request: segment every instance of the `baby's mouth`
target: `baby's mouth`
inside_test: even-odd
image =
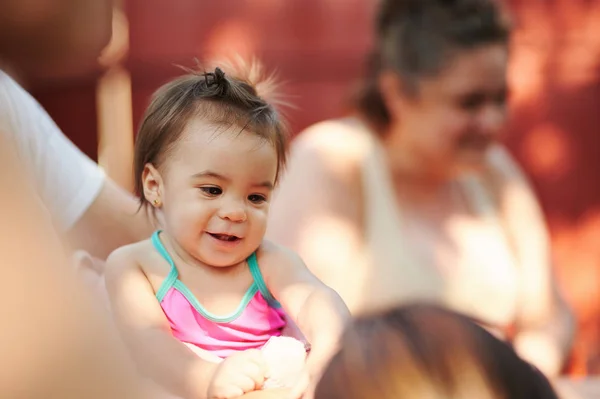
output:
[[[232,242],[240,240],[240,238],[234,235],[223,234],[215,233],[207,233],[210,235],[214,238],[221,241],[225,241]]]

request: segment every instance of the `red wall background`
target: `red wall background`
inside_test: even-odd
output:
[[[556,272],[569,301],[576,309],[580,325],[580,335],[576,345],[574,373],[586,372],[600,373],[600,139],[599,131],[600,112],[600,2],[591,0],[556,0],[550,1],[510,0],[517,23],[517,32],[514,38],[511,78],[512,102],[512,124],[508,145],[531,178],[546,214],[553,238]]]
[[[159,0],[129,0],[127,6],[131,30],[131,49],[127,65],[133,75],[134,119],[139,119],[149,96],[156,86],[181,73],[173,64],[194,66],[194,59],[222,55],[239,54],[243,56],[257,56],[269,70],[276,70],[286,84],[284,89],[298,109],[290,113],[293,127],[297,130],[321,119],[340,113],[340,101],[349,89],[349,83],[360,75],[363,57],[370,43],[369,27],[373,1],[355,0],[252,0],[231,0],[224,2],[200,2],[196,0],[179,0],[169,8],[164,7],[164,2]]]

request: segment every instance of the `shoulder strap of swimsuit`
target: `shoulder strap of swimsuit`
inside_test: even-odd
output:
[[[258,263],[256,253],[255,251],[247,260],[247,262],[255,283],[263,297],[271,307],[276,308],[282,307],[279,303],[272,295],[268,289],[265,283],[261,272]]]
[[[151,241],[154,247],[165,260],[170,264],[171,268],[169,273],[161,285],[159,289],[156,293],[156,297],[160,303],[162,301],[169,290],[174,284],[178,278],[178,272],[172,259],[160,239],[159,235],[161,231],[157,230],[152,234]]]

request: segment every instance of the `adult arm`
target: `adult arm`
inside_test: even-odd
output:
[[[5,73],[0,72],[0,126],[11,141],[15,143],[25,170],[33,179],[36,190],[44,204],[49,210],[56,228],[67,241],[68,245],[74,249],[83,249],[95,256],[104,259],[110,252],[118,247],[147,237],[153,229],[145,212],[137,212],[137,202],[133,195],[120,188],[106,177],[97,164],[90,159],[68,140],[46,112],[30,95]]]
[[[493,178],[498,189],[501,209],[519,260],[520,274],[520,297],[517,322],[517,332],[514,342],[517,352],[551,377],[559,374],[564,362],[570,351],[575,331],[575,321],[572,313],[559,291],[553,272],[550,242],[544,217],[537,201],[525,177],[506,150],[498,146],[490,153],[490,164]]]
[[[149,214],[143,209],[139,209],[139,201],[132,195],[123,189],[110,179],[105,178],[100,190],[89,206],[83,212],[72,227],[68,229],[65,236],[69,247],[75,249],[83,249],[96,257],[103,259],[107,257],[112,251],[121,246],[145,239],[150,236],[154,227]]]
[[[5,283],[0,295],[3,306],[2,317],[3,327],[0,332],[0,351],[6,365],[0,377],[0,396],[5,397],[115,398],[132,398],[152,397],[140,392],[138,376],[104,313],[81,287],[72,272],[53,228],[49,215],[29,181],[12,142],[0,130],[0,185],[3,189],[0,199],[0,251],[2,258],[0,269]]]

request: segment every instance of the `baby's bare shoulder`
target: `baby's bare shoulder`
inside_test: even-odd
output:
[[[304,264],[299,255],[291,249],[268,240],[264,240],[257,252],[257,260],[262,270],[268,270],[272,268],[277,268],[278,270],[292,268],[300,266],[304,267]]]
[[[127,245],[119,248],[112,252],[107,259],[106,263],[107,273],[116,273],[120,274],[127,270],[134,269],[138,269],[146,274],[150,274],[161,268],[160,256],[154,248],[150,240],[146,240]]]

